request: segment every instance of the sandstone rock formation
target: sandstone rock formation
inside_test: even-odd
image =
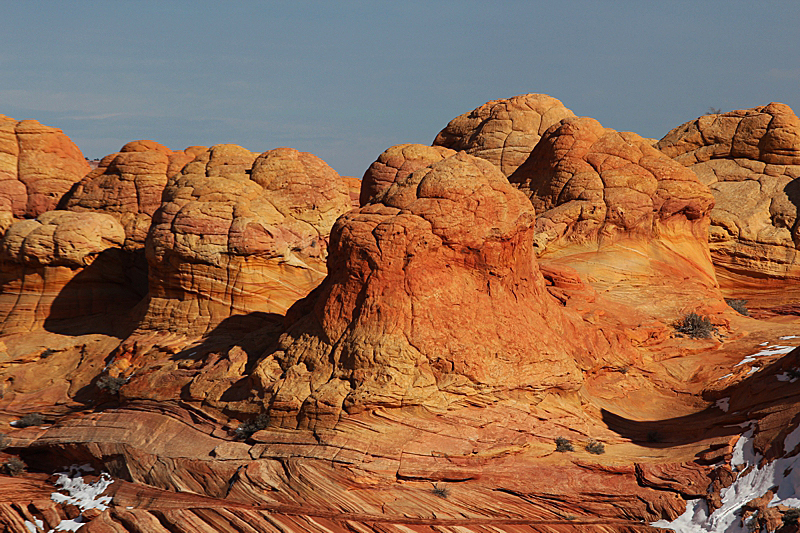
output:
[[[200,155],[169,181],[163,195],[163,203],[155,213],[147,245],[150,284],[149,305],[139,329],[154,331],[168,331],[191,335],[206,334],[227,317],[254,312],[282,313],[295,301],[305,295],[324,277],[324,260],[328,234],[336,218],[350,209],[351,203],[347,189],[337,173],[316,156],[287,148],[271,150],[260,155],[234,145],[218,145]]]
[[[97,213],[75,213],[63,211],[49,211],[34,219],[17,221],[7,231],[0,242],[0,324],[2,333],[36,330],[46,323],[105,313],[115,315],[129,308],[141,298],[124,275],[124,266],[129,258],[120,249],[125,237],[123,227],[111,216]]]
[[[404,144],[391,147],[382,153],[376,161],[372,163],[365,173],[362,179],[359,201],[361,206],[371,203],[379,203],[392,184],[402,180],[413,172],[455,154],[455,151],[439,146],[430,147],[416,144]]]
[[[145,239],[151,223],[152,215],[161,203],[161,196],[168,179],[179,173],[186,164],[205,151],[205,147],[194,146],[182,151],[173,151],[153,141],[141,140],[127,143],[121,150],[102,159],[98,167],[87,175],[69,191],[62,203],[63,208],[77,212],[100,212],[112,215],[121,222],[126,232],[125,248],[131,250],[143,248]]]
[[[666,157],[637,134],[604,128],[594,118],[566,118],[546,132],[529,157],[508,179],[529,196],[537,212],[537,247],[542,258],[561,259],[604,288],[643,285],[664,287],[664,283],[672,283],[677,294],[688,292],[684,279],[689,278],[701,288],[714,289],[716,282],[706,239],[710,211],[715,203],[711,193],[690,171]],[[680,297],[663,303],[670,306],[664,313],[656,312],[662,319],[678,315],[687,298]],[[646,289],[639,295],[642,300],[653,299]],[[622,298],[630,298],[629,289]]]
[[[695,172],[701,182],[710,187],[717,204],[711,213],[710,247],[724,290],[758,299],[760,293],[778,293],[782,291],[781,280],[800,280],[800,227],[798,223],[798,208],[800,201],[800,120],[788,106],[776,102],[765,106],[719,114],[706,115],[675,128],[657,143],[657,148]],[[800,294],[795,294],[791,298],[797,301]],[[771,300],[775,294],[766,294]]]
[[[289,427],[334,423],[342,406],[357,410],[366,405],[443,405],[475,394],[541,393],[547,390],[575,390],[582,381],[580,369],[602,365],[610,350],[622,359],[636,357],[622,341],[609,350],[609,341],[597,332],[588,330],[577,316],[565,313],[546,289],[533,252],[535,214],[527,198],[513,188],[494,165],[461,152],[396,180],[378,203],[369,204],[338,219],[331,236],[328,276],[321,286],[290,312],[290,320],[297,320],[276,351],[261,362],[255,373],[263,387],[273,390],[270,413],[274,420]]]
[[[498,166],[504,175],[508,177],[524,162],[544,132],[551,126],[564,118],[574,116],[573,112],[564,106],[559,100],[543,94],[525,94],[506,99],[494,100],[455,118],[436,136],[433,145],[446,147],[458,151],[465,151],[470,154],[487,160]]]
[[[0,229],[8,228],[13,218],[34,217],[55,208],[61,198],[71,186],[89,172],[90,168],[79,149],[61,130],[43,125],[34,120],[18,121],[0,114],[0,219]]]

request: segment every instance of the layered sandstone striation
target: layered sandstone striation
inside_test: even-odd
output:
[[[490,101],[469,112],[456,117],[436,136],[433,145],[445,147],[458,151],[465,151],[470,154],[487,160],[499,167],[502,173],[508,177],[523,163],[546,130],[564,118],[574,117],[573,112],[564,106],[559,100],[544,94],[525,94],[510,98]]]
[[[402,180],[415,171],[457,153],[449,148],[438,146],[431,147],[417,144],[402,144],[393,146],[386,150],[369,166],[362,179],[359,201],[361,206],[371,203],[379,203],[383,198],[393,183]]]
[[[204,335],[228,317],[256,312],[282,313],[295,301],[309,292],[324,276],[324,262],[328,234],[336,218],[352,207],[347,188],[337,173],[316,156],[287,148],[278,148],[259,155],[235,145],[217,145],[200,155],[169,181],[164,191],[162,204],[155,212],[146,245],[150,285],[148,308],[140,326],[141,330],[173,332],[190,335]]]
[[[18,121],[0,114],[0,219],[0,228],[4,230],[9,226],[14,218],[32,218],[55,208],[61,198],[73,185],[90,171],[90,167],[76,145],[59,129],[45,126],[34,120]]]
[[[207,148],[194,146],[181,151],[173,151],[154,141],[140,140],[125,144],[119,152],[108,155],[101,160],[98,167],[88,174],[70,190],[62,202],[62,208],[77,212],[97,212],[110,214],[119,220],[126,232],[125,248],[131,250],[142,249],[151,223],[152,215],[161,203],[161,195],[169,179],[181,171],[183,167]]]
[[[757,299],[759,292],[781,293],[781,280],[800,280],[800,228],[798,224],[798,208],[800,201],[800,120],[788,106],[776,102],[764,106],[718,114],[706,115],[677,127],[660,140],[656,147],[693,171],[714,195],[717,204],[711,213],[710,246],[724,289],[734,292],[753,292]]]
[[[36,330],[49,323],[102,313],[116,315],[135,304],[142,297],[131,286],[124,274],[124,266],[129,259],[121,249],[125,236],[122,226],[111,216],[98,213],[75,213],[63,211],[49,211],[34,219],[17,221],[8,229],[0,242],[0,269],[2,276],[0,295],[0,319],[3,333]]]
[[[537,211],[537,250],[543,259],[557,259],[578,269],[587,279],[596,281],[605,289],[615,286],[625,289],[622,298],[629,299],[631,286],[661,286],[671,282],[678,294],[686,290],[684,282],[688,277],[702,289],[714,290],[716,282],[707,242],[709,215],[715,200],[706,186],[698,181],[693,173],[652,147],[649,141],[632,132],[617,132],[588,117],[564,119],[545,133],[527,160],[510,176],[509,180],[529,197]],[[681,297],[667,310],[667,315],[678,313],[687,300]],[[654,297],[645,290],[640,294],[643,300]],[[709,296],[695,295],[698,300]]]
[[[548,390],[575,391],[582,382],[580,369],[601,365],[610,352],[632,361],[636,356],[624,342],[611,341],[585,326],[576,315],[566,313],[547,290],[534,255],[534,212],[528,198],[513,188],[495,166],[482,159],[460,153],[409,174],[392,184],[380,203],[369,204],[340,218],[332,230],[327,277],[321,286],[289,312],[289,322],[295,321],[276,351],[260,362],[254,375],[271,394],[270,413],[276,423],[290,427],[334,423],[342,407],[357,410],[367,405],[446,405],[474,395],[539,394]]]

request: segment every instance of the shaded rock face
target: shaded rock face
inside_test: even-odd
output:
[[[193,335],[203,335],[229,316],[253,312],[282,313],[295,301],[309,292],[324,276],[324,260],[328,233],[336,218],[351,208],[351,202],[347,188],[337,173],[316,156],[287,148],[271,150],[260,155],[234,145],[218,145],[200,155],[169,181],[163,195],[163,203],[155,213],[146,246],[149,269],[150,291],[148,307],[139,329],[165,331]]]
[[[125,279],[123,266],[129,259],[120,249],[125,237],[123,227],[111,216],[97,213],[76,213],[61,211],[49,211],[34,219],[17,221],[9,228],[0,242],[0,321],[3,333],[34,330],[58,321],[103,313],[118,314],[134,305],[141,297],[130,285],[130,280]]]
[[[380,203],[393,183],[400,181],[415,171],[455,154],[454,150],[439,146],[432,147],[416,144],[402,144],[393,146],[386,150],[369,166],[362,179],[359,201],[361,206],[371,203]]]
[[[692,170],[704,184],[709,185],[717,203],[711,214],[710,247],[724,287],[768,285],[777,290],[771,280],[800,279],[800,229],[798,225],[798,208],[800,201],[800,120],[788,106],[776,102],[765,106],[700,117],[671,130],[655,147]]]
[[[574,113],[563,105],[559,100],[543,94],[525,94],[506,99],[494,100],[455,118],[436,136],[433,145],[445,147],[458,151],[465,151],[470,154],[485,159],[499,167],[502,173],[508,177],[524,162],[545,131],[550,127],[566,117],[575,117]]]
[[[160,206],[162,192],[168,180],[182,170],[185,165],[207,149],[197,146],[174,152],[154,141],[141,140],[128,143],[121,150],[102,159],[98,167],[85,176],[65,197],[62,203],[63,208],[77,212],[100,212],[112,215],[122,223],[126,233],[125,248],[129,250],[143,249],[153,213]]]
[[[588,279],[597,281],[605,289],[620,287],[624,292],[619,297],[630,303],[631,279],[642,278],[634,284],[660,288],[656,292],[665,291],[665,284],[673,285],[671,292],[691,294],[683,282],[690,277],[697,285],[698,293],[692,298],[698,302],[710,297],[706,290],[715,291],[716,282],[707,244],[707,230],[714,199],[706,186],[699,182],[693,173],[652,147],[649,141],[633,133],[604,128],[594,118],[566,118],[546,132],[527,160],[508,179],[529,197],[537,211],[537,251],[542,258],[557,259],[576,268]],[[685,295],[674,299],[657,299],[652,303],[669,307],[653,314],[670,320],[687,301]],[[654,296],[645,290],[632,297],[650,303]]]
[[[342,406],[357,410],[366,405],[440,405],[475,394],[538,393],[549,389],[575,390],[583,380],[578,366],[590,367],[600,356],[593,336],[580,321],[566,315],[546,289],[533,251],[535,215],[528,198],[513,188],[493,164],[461,152],[397,180],[385,194],[381,203],[369,204],[338,219],[331,234],[328,276],[318,289],[289,312],[289,321],[296,321],[280,342],[280,349],[261,361],[253,374],[273,393],[270,414],[277,423],[290,427],[332,423]]]
[[[90,167],[76,145],[59,129],[45,126],[34,120],[18,121],[0,114],[0,213],[2,230],[9,226],[13,218],[32,218],[55,208],[61,198],[73,184],[82,178],[90,171]]]

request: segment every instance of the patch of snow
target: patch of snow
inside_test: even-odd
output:
[[[86,523],[82,521],[82,519],[80,516],[73,520],[63,520],[57,525],[55,529],[50,531],[76,531]]]
[[[68,493],[68,495],[57,492],[51,493],[51,500],[57,503],[67,503],[77,506],[82,512],[88,509],[96,509],[103,511],[107,509],[112,500],[112,496],[102,496],[103,492],[114,482],[108,473],[102,473],[99,479],[92,483],[85,483],[81,474],[95,470],[89,464],[78,466],[70,466],[68,472],[58,473],[58,478],[55,483],[59,490]],[[75,531],[85,524],[80,516],[73,520],[62,520],[53,531]]]
[[[730,397],[725,397],[727,398],[720,399],[716,401],[716,406],[725,412],[728,412],[729,408]]]
[[[753,437],[754,430],[752,426],[740,437],[735,446],[731,463],[735,467],[742,467],[741,472],[752,466],[745,476],[740,474],[731,486],[720,492],[722,506],[709,515],[705,500],[701,499],[689,501],[685,512],[673,521],[661,520],[653,523],[652,525],[685,533],[744,533],[748,531],[747,525],[742,523],[741,517],[738,512],[742,505],[755,498],[762,496],[774,486],[777,490],[768,506],[785,505],[795,507],[800,506],[800,456],[783,457],[762,466],[758,466],[762,458],[753,449]],[[787,453],[793,450],[800,442],[800,426],[787,436],[784,442],[784,449]]]
[[[761,346],[765,346],[769,344],[769,342],[767,341],[764,342],[759,345]]]
[[[771,345],[763,350],[747,356],[741,361],[734,366],[740,366],[744,364],[754,362],[758,357],[762,357],[787,354],[796,348],[795,346]]]
[[[34,518],[34,522],[31,522],[25,519],[24,523],[27,529],[32,533],[37,533],[38,530],[43,530],[44,526],[44,522],[42,520]]]
[[[733,375],[734,374],[731,373],[727,374],[718,378],[717,381],[719,381],[725,379],[729,377],[732,377]]]
[[[788,372],[784,372],[780,374],[775,375],[778,380],[783,382],[787,381],[791,383],[793,383],[798,380],[798,377],[792,377],[792,375]]]
[[[748,376],[760,370],[760,367],[756,366],[750,368],[747,374]]]
[[[800,336],[790,335],[788,336],[784,336],[779,338],[779,340],[788,340],[798,338],[800,338]]]

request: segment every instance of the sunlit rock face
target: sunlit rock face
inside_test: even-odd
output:
[[[782,291],[782,280],[800,280],[800,229],[798,225],[798,209],[800,196],[800,120],[786,104],[772,103],[765,106],[703,116],[673,129],[656,145],[661,151],[692,170],[704,184],[708,185],[715,197],[716,206],[711,213],[710,246],[723,288],[734,293],[743,293],[759,300],[762,296],[773,299]],[[800,301],[800,293],[791,295],[791,301]]]
[[[512,391],[536,394],[548,390],[575,391],[583,381],[579,367],[589,368],[611,352],[609,342],[572,315],[567,315],[547,290],[534,253],[534,210],[526,196],[512,187],[494,164],[460,152],[396,180],[378,203],[370,203],[341,217],[332,230],[327,278],[319,288],[289,311],[289,321],[294,323],[273,353],[268,354],[253,373],[272,396],[270,412],[274,423],[289,427],[331,424],[343,407],[355,411],[365,406],[442,405],[478,393],[494,399]],[[615,351],[628,354],[623,346]]]
[[[698,181],[693,173],[652,147],[650,141],[630,132],[617,132],[588,117],[565,119],[547,130],[527,160],[509,177],[510,181],[529,197],[537,212],[537,250],[542,258],[562,260],[605,289],[641,284],[650,287],[671,285],[678,299],[651,303],[667,306],[656,315],[673,316],[691,299],[702,300],[717,288],[707,242],[709,221],[714,199],[706,186]],[[643,304],[654,298],[644,290],[640,297]],[[683,282],[690,277],[698,294]],[[621,298],[632,297],[627,289]]]
[[[544,94],[524,94],[505,99],[493,100],[455,118],[436,136],[433,145],[463,151],[486,160],[497,166],[505,176],[510,176],[526,159],[545,131],[550,127],[566,117],[574,117],[574,113],[563,105],[559,100]]]
[[[108,155],[67,194],[62,203],[64,209],[77,212],[97,212],[109,214],[118,219],[126,231],[125,248],[129,250],[143,249],[153,214],[160,205],[162,193],[169,179],[179,173],[186,164],[205,151],[205,147],[194,146],[180,151],[173,151],[154,141],[141,140],[128,143],[118,152]]]
[[[57,330],[59,321],[103,314],[117,316],[123,314],[141,298],[125,276],[125,263],[130,259],[121,249],[125,237],[123,227],[112,216],[96,213],[75,213],[63,211],[49,211],[34,219],[16,221],[10,226],[0,242],[0,321],[3,333],[22,332],[45,328]]]
[[[78,147],[59,129],[45,126],[34,120],[18,121],[0,114],[0,229],[5,230],[14,219],[35,217],[54,208],[73,184],[82,178],[90,171],[90,167]]]
[[[235,145],[217,145],[202,153],[167,182],[161,205],[155,212],[146,245],[150,291],[147,310],[139,329],[176,332],[191,335],[203,335],[230,316],[255,312],[282,313],[294,302],[308,293],[325,275],[324,261],[328,235],[336,218],[351,208],[350,192],[337,173],[316,156],[283,147],[259,155]]]

